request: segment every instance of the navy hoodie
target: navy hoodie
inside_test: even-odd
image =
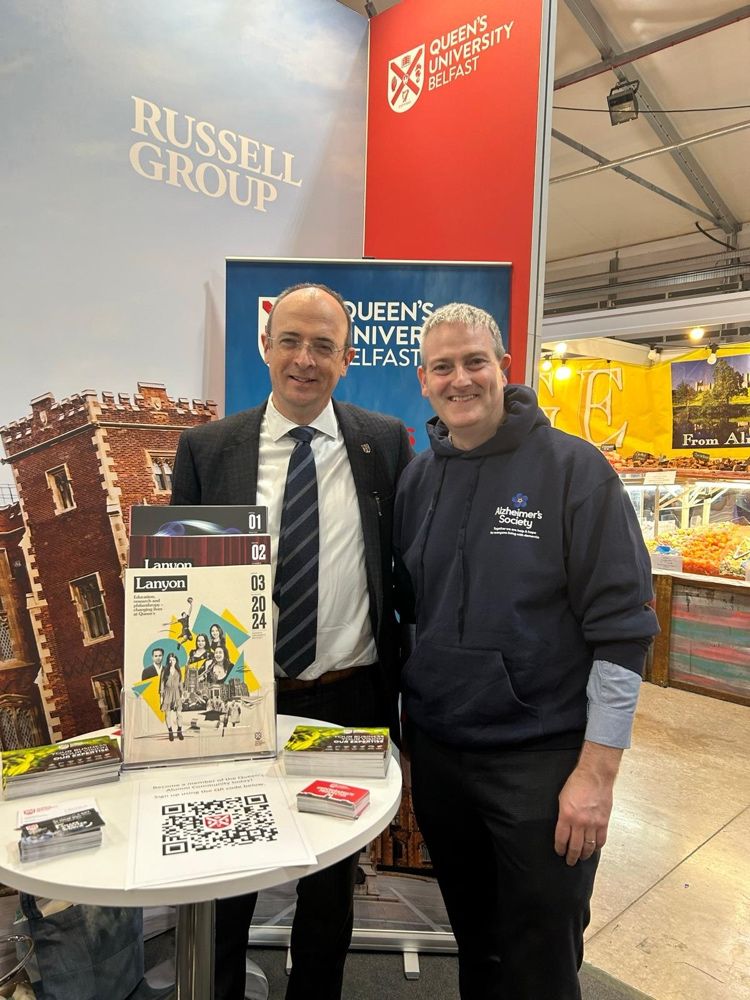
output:
[[[601,453],[589,443],[552,428],[537,404],[535,393],[524,385],[505,388],[505,419],[493,437],[470,452],[452,447],[446,427],[435,417],[427,425],[431,446],[409,465],[400,478],[394,513],[396,559],[402,561],[413,589],[417,627],[415,648],[402,673],[403,706],[409,718],[436,740],[468,749],[520,746],[573,746],[580,744],[587,717],[586,686],[594,658],[610,661],[641,674],[649,642],[659,629],[649,602],[652,598],[651,567],[634,511],[619,479]]]

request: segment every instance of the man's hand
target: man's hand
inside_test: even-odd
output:
[[[608,826],[612,805],[613,787],[623,750],[585,741],[578,762],[559,795],[559,811],[555,834],[555,850],[558,855],[565,858],[568,865],[573,866],[579,859],[586,860],[606,843]]]

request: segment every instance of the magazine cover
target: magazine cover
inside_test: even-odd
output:
[[[270,564],[126,570],[125,641],[123,707],[123,758],[125,767],[197,762],[227,757],[276,756],[275,712]]]
[[[198,566],[216,566],[270,563],[270,535],[243,535],[239,534],[167,536],[169,535],[132,535],[129,544],[129,566],[143,568],[180,568]]]
[[[130,535],[160,535],[167,536],[245,534],[264,534],[267,530],[267,508],[260,506],[230,505],[209,506],[205,505],[189,506],[135,505],[130,508]]]

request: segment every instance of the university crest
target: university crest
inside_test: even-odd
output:
[[[402,113],[409,110],[416,102],[422,91],[425,67],[425,45],[422,44],[399,56],[389,61],[388,74],[388,98],[390,106],[396,113]]]

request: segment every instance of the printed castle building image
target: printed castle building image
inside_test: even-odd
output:
[[[57,741],[118,722],[122,678],[124,598],[121,574],[127,562],[128,517],[131,504],[167,504],[170,498],[172,464],[181,430],[217,418],[215,403],[169,397],[163,384],[139,383],[137,394],[85,391],[58,402],[48,393],[31,401],[31,415],[0,427],[0,440],[15,480],[19,502],[0,509],[0,750],[14,740],[3,722],[6,700],[15,698],[34,722],[23,726],[23,746]]]
[[[39,691],[35,681],[39,671],[39,661],[30,620],[26,608],[26,595],[30,589],[24,555],[21,545],[25,530],[19,502],[14,502],[0,506],[0,748],[7,749],[36,745],[47,742],[47,726]]]

